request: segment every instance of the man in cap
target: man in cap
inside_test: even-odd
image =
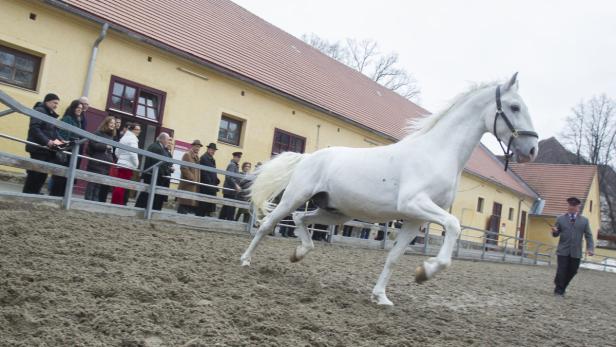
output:
[[[183,190],[198,193],[198,185],[187,181],[198,182],[200,182],[200,171],[198,168],[182,167],[180,168],[181,172],[181,179],[186,181],[180,181],[178,188],[178,190]],[[190,163],[199,164],[199,151],[203,146],[200,140],[193,140],[190,150],[183,155],[182,160]],[[178,198],[178,213],[183,214],[195,212],[195,208],[198,206],[197,201],[189,199]]]
[[[212,186],[217,186],[221,183],[216,173],[211,171],[201,170],[200,175],[200,182],[209,186],[205,186],[201,185],[199,188],[200,193],[215,196],[219,189]],[[206,149],[206,153],[202,154],[199,164],[209,167],[216,168],[216,163],[214,156],[217,150],[217,147],[215,143],[209,143]],[[214,203],[199,201],[196,216],[209,216],[216,210],[216,206]]]
[[[52,123],[48,123],[34,118],[30,118],[27,140],[38,145],[28,143],[25,148],[32,159],[44,161],[59,164],[65,164],[58,161],[54,150],[65,143],[61,137],[58,130]],[[43,186],[47,177],[47,173],[35,171],[27,170],[27,175],[22,192],[30,194],[40,194]],[[37,102],[34,106],[34,110],[54,118],[58,118],[56,111],[59,105],[59,97],[53,93],[49,93],[44,98],[42,102]],[[66,178],[59,176],[52,176],[52,188],[49,193],[55,196],[63,196],[66,180]]]
[[[223,197],[233,199],[237,199],[238,194],[241,190],[240,184],[240,179],[235,177],[227,176],[226,175],[224,183],[224,188],[228,188],[223,191]],[[239,173],[239,162],[242,156],[242,152],[233,152],[232,155],[233,156],[226,169],[226,171],[235,173]],[[226,205],[222,207],[221,212],[219,218],[226,220],[234,220],[235,214],[235,207]]]
[[[564,296],[567,287],[572,279],[576,274],[579,267],[582,256],[582,238],[586,238],[586,246],[588,255],[593,256],[594,243],[590,227],[589,220],[585,217],[579,214],[581,201],[575,197],[567,198],[568,208],[566,213],[557,218],[556,223],[552,230],[553,237],[560,237],[557,252],[557,272],[554,282],[555,284],[554,295],[561,297]]]

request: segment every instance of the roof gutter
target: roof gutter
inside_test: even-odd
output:
[[[319,112],[324,113],[337,119],[362,129],[378,136],[397,143],[400,139],[373,129],[339,114],[297,97],[250,78],[216,64],[194,56],[153,39],[147,37],[122,26],[112,23],[109,27],[136,40],[151,45],[169,53],[176,55],[199,65],[205,66],[222,74],[239,80],[267,91],[279,96],[286,98]],[[60,0],[44,0],[44,2],[54,7],[65,11],[99,24],[106,24],[105,20],[88,12],[67,4]]]
[[[95,64],[98,51],[98,46],[106,36],[109,25],[108,23],[104,23],[100,33],[98,37],[95,41],[93,45],[90,59],[87,72],[86,77],[83,88],[82,95],[83,96],[87,97],[89,94],[90,87]]]

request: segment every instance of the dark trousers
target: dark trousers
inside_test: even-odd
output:
[[[184,214],[193,213],[195,212],[195,210],[193,206],[189,205],[178,204],[177,212],[180,214]]]
[[[564,294],[568,285],[573,278],[576,274],[578,270],[580,263],[581,259],[568,256],[563,256],[557,255],[557,272],[554,280],[555,286],[554,292],[557,294]]]
[[[236,207],[224,205],[221,210],[219,217],[219,219],[227,220],[231,220],[231,221],[235,220],[235,215]],[[225,192],[223,193],[223,197],[231,199],[236,199],[237,195],[235,192],[229,193]]]
[[[216,204],[207,202],[200,201],[199,200],[198,205],[195,209],[195,215],[198,216],[202,217],[207,216],[211,216],[216,210]],[[217,189],[212,190],[208,189],[200,189],[200,193],[210,195],[215,197],[217,193]]]
[[[40,172],[27,170],[27,175],[22,192],[29,194],[40,194],[48,175]],[[63,196],[66,182],[66,178],[59,176],[52,176],[50,195],[57,196]],[[34,153],[30,153],[30,158],[53,163],[56,163],[55,154],[52,152],[44,153],[36,152]],[[60,163],[63,165],[66,163]]]
[[[146,208],[149,195],[149,193],[145,192],[140,192],[134,207],[142,208]],[[163,195],[155,194],[153,205],[153,210],[162,210],[162,207],[165,200],[165,196]],[[151,175],[144,175],[143,178],[144,183],[149,184],[151,183],[152,177]],[[162,185],[159,178],[157,185],[162,186],[169,186],[167,185]]]

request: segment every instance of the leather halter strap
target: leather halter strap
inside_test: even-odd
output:
[[[500,85],[497,85],[496,92],[495,96],[497,109],[494,121],[493,129],[493,133],[502,149],[503,150],[506,162],[505,163],[505,171],[507,171],[510,159],[512,158],[513,154],[511,151],[511,146],[514,140],[515,139],[521,136],[528,136],[532,137],[539,138],[537,133],[533,131],[528,131],[524,130],[520,131],[515,128],[505,113],[502,109],[501,96]],[[505,149],[503,142],[499,137],[496,131],[497,120],[501,117],[511,132],[511,135]]]

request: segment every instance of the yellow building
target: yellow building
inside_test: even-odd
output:
[[[479,145],[473,153],[465,168],[455,201],[452,207],[452,213],[457,216],[463,226],[494,232],[502,234],[498,239],[490,236],[488,243],[501,246],[515,247],[519,244],[509,237],[529,238],[526,233],[529,213],[538,196],[530,187],[510,170],[505,171],[503,163],[498,159],[483,145]],[[473,235],[475,239],[464,237],[471,241],[480,242],[479,237],[483,236],[483,232],[466,230],[463,235]]]
[[[225,168],[232,152],[244,151],[243,160],[255,163],[283,151],[310,152],[330,146],[365,147],[392,143],[404,137],[408,119],[429,113],[423,109],[266,22],[230,1],[214,0],[201,2],[199,11],[171,2],[103,2],[92,0],[49,0],[44,2],[31,0],[0,0],[0,88],[23,104],[32,105],[51,91],[61,96],[61,113],[73,99],[88,95],[91,107],[87,114],[88,130],[94,130],[105,115],[111,115],[143,126],[140,144],[143,149],[163,130],[174,135],[178,152],[194,139],[217,143],[219,150],[216,156],[219,168]],[[511,172],[503,172],[502,164],[482,146],[478,146],[461,178],[456,201],[450,210],[464,225],[479,229],[491,229],[510,236],[540,237],[538,232],[524,232],[529,225],[528,214],[538,195]],[[0,118],[0,132],[21,138],[26,138],[28,118],[13,114]],[[0,139],[2,150],[25,156],[23,145]]]
[[[579,212],[588,218],[595,243],[600,229],[600,197],[597,167],[592,165],[549,164],[541,163],[529,163],[525,164],[512,164],[512,170],[540,195],[541,199],[530,216],[528,231],[528,238],[554,246],[558,244],[558,239],[551,236],[551,228],[555,223],[556,218],[567,211],[567,198],[574,196],[583,201]],[[597,250],[598,255],[602,254],[602,250]]]
[[[47,1],[1,0],[0,5],[0,53],[3,58],[0,74],[0,88],[25,105],[32,105],[50,91],[61,97],[61,114],[71,101],[85,94],[89,96],[91,107],[87,114],[88,130],[94,130],[105,115],[113,115],[127,122],[141,123],[143,130],[139,143],[143,149],[162,131],[173,133],[178,150],[196,138],[205,143],[217,142],[219,150],[216,156],[219,168],[225,168],[232,152],[244,151],[243,160],[252,162],[263,161],[282,151],[311,152],[320,148],[341,145],[359,147],[392,143],[403,137],[406,121],[427,111],[325,55],[229,1],[202,1],[200,12],[179,4],[167,6],[161,2],[107,3],[91,0]],[[0,118],[1,131],[20,138],[26,138],[28,120],[19,114]],[[2,148],[14,153],[25,155],[22,145],[2,140]]]

